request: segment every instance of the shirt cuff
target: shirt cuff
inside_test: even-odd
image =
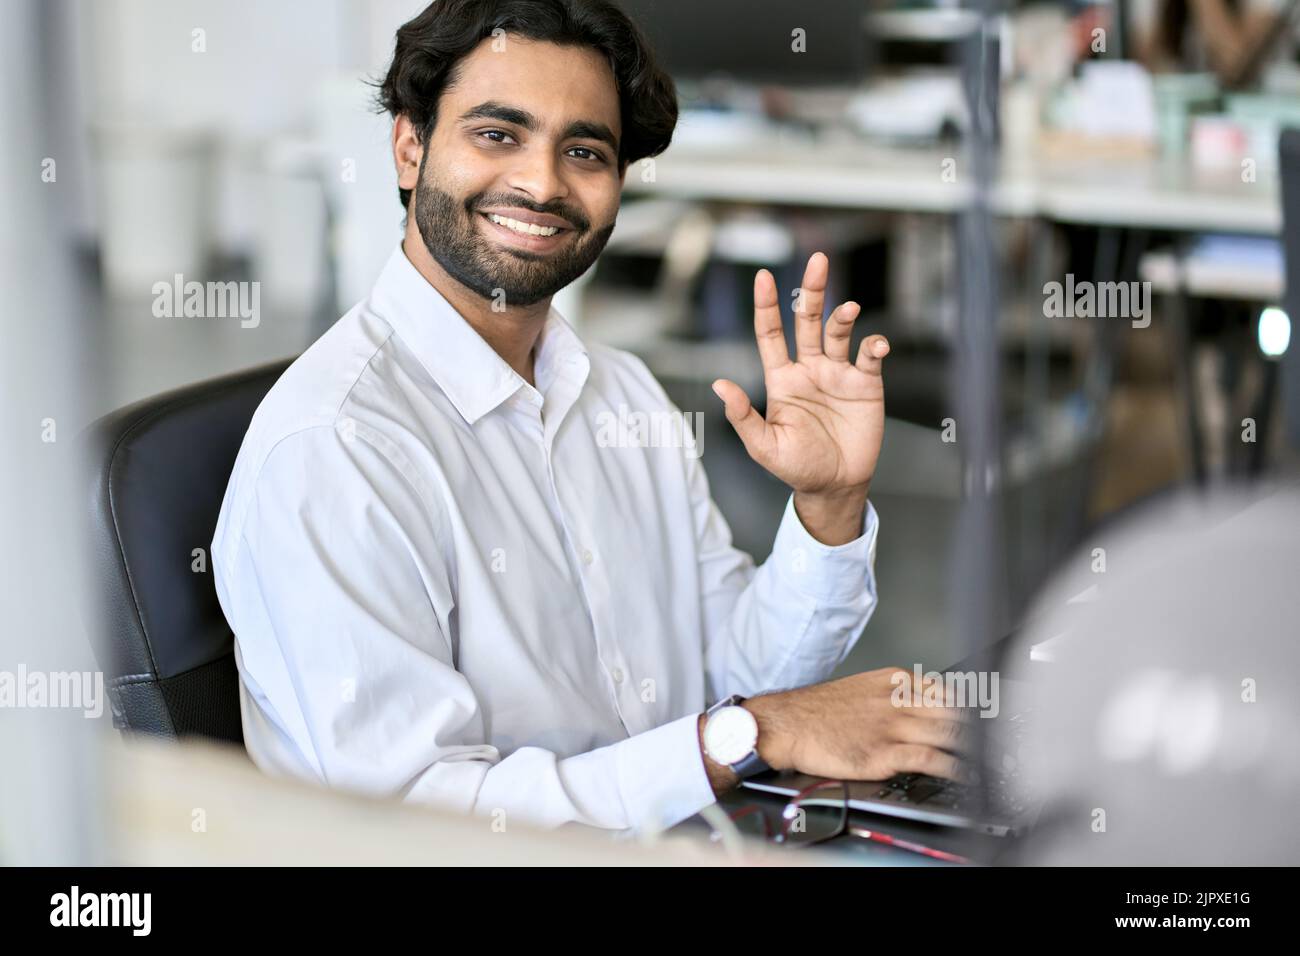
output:
[[[866,504],[861,535],[850,542],[834,546],[821,543],[809,533],[798,516],[791,493],[775,540],[771,558],[783,573],[783,579],[798,591],[821,603],[837,603],[849,600],[872,588],[879,517],[869,499]]]
[[[617,771],[620,790],[628,817],[635,829],[667,829],[689,818],[716,801],[700,749],[698,728],[699,714],[694,713],[629,738],[618,745]]]

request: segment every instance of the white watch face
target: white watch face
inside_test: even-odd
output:
[[[717,711],[708,718],[704,728],[704,745],[707,755],[717,763],[731,765],[747,757],[756,747],[758,732],[757,723],[752,713],[740,706],[728,706]]]

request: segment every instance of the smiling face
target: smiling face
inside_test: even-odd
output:
[[[503,300],[506,306],[529,306],[546,299],[582,275],[594,263],[613,231],[623,178],[618,161],[620,111],[613,73],[601,55],[594,49],[531,41],[508,34],[503,50],[493,50],[493,40],[485,40],[459,64],[459,78],[445,89],[438,103],[436,125],[425,146],[418,170],[399,167],[399,185],[414,189],[414,220],[428,252],[451,277],[484,299]]]

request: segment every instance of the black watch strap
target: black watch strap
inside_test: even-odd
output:
[[[742,780],[773,769],[760,757],[756,747],[748,756],[737,763],[731,765],[731,769]]]

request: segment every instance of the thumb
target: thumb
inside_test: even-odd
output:
[[[714,381],[712,389],[724,403],[726,416],[733,426],[749,453],[755,460],[759,460],[759,450],[763,447],[766,425],[763,416],[754,409],[747,394],[740,386],[729,380],[721,379]]]

